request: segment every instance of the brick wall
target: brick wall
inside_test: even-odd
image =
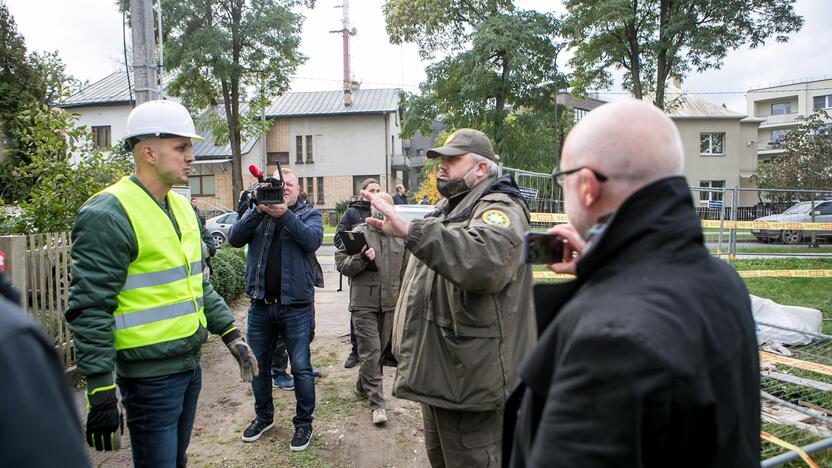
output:
[[[267,152],[289,152],[288,135],[288,120],[284,119],[272,119],[272,124],[267,136]]]

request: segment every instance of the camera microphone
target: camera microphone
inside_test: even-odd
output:
[[[263,178],[264,174],[263,172],[260,168],[253,164],[249,165],[249,170],[252,176],[258,179],[258,180]]]

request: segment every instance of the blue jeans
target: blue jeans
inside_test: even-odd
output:
[[[278,335],[282,335],[289,357],[295,386],[296,412],[293,422],[295,427],[311,426],[315,404],[315,391],[310,352],[310,336],[312,324],[311,305],[289,306],[252,301],[248,314],[247,341],[259,363],[259,374],[252,380],[252,387],[255,400],[255,411],[257,419],[262,422],[274,422],[274,409],[272,395],[271,366],[272,352]]]
[[[127,425],[129,429],[134,467],[185,467],[187,463],[187,452],[195,416],[198,398],[201,387],[201,368],[197,367],[188,371],[154,378],[132,378],[118,377],[117,381],[122,397],[122,403],[126,411]]]

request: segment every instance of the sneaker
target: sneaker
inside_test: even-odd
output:
[[[356,354],[352,353],[351,353],[344,363],[344,367],[349,369],[356,366],[358,362],[358,358]]]
[[[387,417],[385,409],[381,408],[377,408],[372,410],[372,418],[373,424],[378,425],[384,424],[384,423],[388,422],[388,417]]]
[[[242,436],[242,440],[245,442],[253,442],[259,439],[265,432],[273,427],[274,423],[272,422],[267,423],[254,419],[251,423],[248,428],[246,428]]]
[[[296,429],[290,445],[290,451],[303,451],[310,445],[313,434],[312,426],[297,427]]]
[[[293,377],[285,374],[279,374],[273,377],[273,387],[278,388],[289,391],[294,390],[294,382]]]
[[[314,369],[313,367],[312,374],[313,378],[319,378],[321,377],[321,373],[319,369]]]

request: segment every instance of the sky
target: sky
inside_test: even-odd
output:
[[[755,50],[743,47],[728,54],[721,69],[692,74],[682,82],[683,90],[691,92],[720,93],[731,91],[740,94],[708,94],[701,97],[744,114],[746,110],[744,92],[751,86],[832,74],[831,58],[832,28],[828,28],[828,18],[832,17],[832,0],[798,0],[795,10],[805,18],[805,26],[785,44],[770,41]],[[94,82],[119,69],[123,63],[122,18],[115,6],[115,0],[5,0],[30,51],[58,50],[70,74],[83,80]],[[401,87],[409,91],[416,91],[418,85],[425,77],[425,63],[420,60],[414,44],[394,45],[389,43],[381,6],[384,0],[352,0],[350,6],[351,25],[359,32],[351,40],[352,75],[365,88]],[[315,9],[303,11],[306,17],[303,29],[301,50],[309,60],[298,69],[292,83],[293,91],[331,90],[340,89],[343,72],[340,34],[331,34],[331,30],[341,29],[341,0],[317,0]],[[516,0],[518,7],[533,9],[563,13],[560,3],[550,0]],[[559,66],[568,69],[569,52],[559,57]],[[623,97],[619,94],[605,94],[601,98],[615,100]],[[126,39],[130,42],[129,28]]]

